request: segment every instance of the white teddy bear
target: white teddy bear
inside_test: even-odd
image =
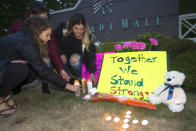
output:
[[[153,104],[156,105],[162,103],[168,105],[169,110],[173,112],[180,112],[184,109],[184,105],[186,102],[186,96],[184,91],[181,87],[182,83],[183,84],[185,77],[185,75],[184,74],[177,71],[170,71],[165,73],[165,83],[159,86],[155,89],[154,94],[150,94],[148,97],[149,101]]]

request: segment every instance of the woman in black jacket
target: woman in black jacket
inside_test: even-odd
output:
[[[76,92],[80,92],[80,87],[71,85],[69,84],[63,79],[54,72],[48,68],[46,64],[42,61],[42,56],[48,53],[47,47],[47,43],[50,38],[51,33],[52,29],[50,24],[47,20],[37,16],[28,19],[25,23],[25,27],[20,31],[14,34],[3,37],[0,40],[0,116],[9,115],[16,111],[16,106],[11,96],[10,91],[16,86],[30,82],[36,79],[37,75],[42,78],[52,83],[57,86],[62,87],[71,91]]]
[[[67,26],[66,29],[63,30],[64,34],[62,40],[58,40],[63,42],[58,42],[59,49],[61,57],[62,60],[65,65],[65,69],[68,74],[70,74],[68,68],[66,67],[71,67],[72,71],[76,77],[76,79],[82,80],[82,63],[84,62],[87,68],[90,72],[90,79],[94,81],[94,83],[96,83],[96,79],[94,73],[96,69],[95,61],[96,57],[96,48],[94,44],[95,38],[93,34],[90,31],[88,24],[87,24],[84,16],[80,14],[76,14],[71,17]],[[59,35],[58,30],[55,31],[57,40],[59,38]]]

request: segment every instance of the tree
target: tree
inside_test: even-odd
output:
[[[21,15],[22,17],[25,9],[25,5],[30,1],[32,0],[22,0],[24,1],[18,0],[1,0],[0,3],[0,13],[1,11],[0,18],[1,18],[0,21],[0,36],[5,35],[8,29],[8,28],[15,19],[21,18]]]
[[[72,7],[76,4],[78,0],[43,0],[43,2],[46,6],[47,7],[52,11],[57,10],[68,8]]]
[[[183,14],[194,13],[196,12],[196,9],[195,4],[196,6],[196,1],[194,0],[179,0],[179,14]]]
[[[0,18],[0,36],[6,35],[8,29],[15,20],[23,17],[24,15],[26,5],[31,1],[36,1],[34,0],[0,0]],[[47,8],[51,11],[67,8],[73,7],[77,2],[79,0],[43,0],[43,4],[45,4]]]

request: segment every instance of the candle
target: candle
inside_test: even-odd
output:
[[[127,111],[126,114],[129,115],[132,113],[131,111]]]
[[[93,84],[92,86],[92,82],[93,81],[89,80],[87,82],[88,94],[92,88]]]
[[[106,119],[106,121],[109,121],[113,118],[111,116],[107,116]]]
[[[148,120],[143,120],[142,123],[142,125],[148,125]]]
[[[114,123],[115,121],[116,123],[120,121],[120,118],[119,117],[115,117],[114,119]]]
[[[129,119],[124,119],[123,121],[124,123],[128,123],[129,121]]]
[[[86,79],[84,77],[81,81],[82,85],[82,90],[83,94],[86,94],[87,92],[87,86]]]
[[[75,80],[74,83],[74,85],[80,85],[79,80]]]
[[[129,124],[123,124],[123,126],[122,127],[126,129],[129,128]]]
[[[137,124],[138,122],[137,118],[136,120],[135,118],[132,122],[133,124]]]
[[[79,86],[80,86],[79,80],[75,80],[74,83],[74,85]],[[75,96],[80,96],[80,91],[76,93],[75,92]]]
[[[130,119],[132,117],[129,115],[125,115],[126,120],[127,119]]]

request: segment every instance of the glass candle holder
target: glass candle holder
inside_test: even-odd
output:
[[[84,77],[81,81],[82,87],[82,93],[85,94],[87,93],[87,86],[86,79]]]
[[[80,86],[79,80],[75,80],[74,83],[75,86]],[[80,96],[80,91],[76,93],[75,92],[75,96]]]
[[[92,81],[90,80],[87,81],[87,84],[88,94],[93,87]]]

